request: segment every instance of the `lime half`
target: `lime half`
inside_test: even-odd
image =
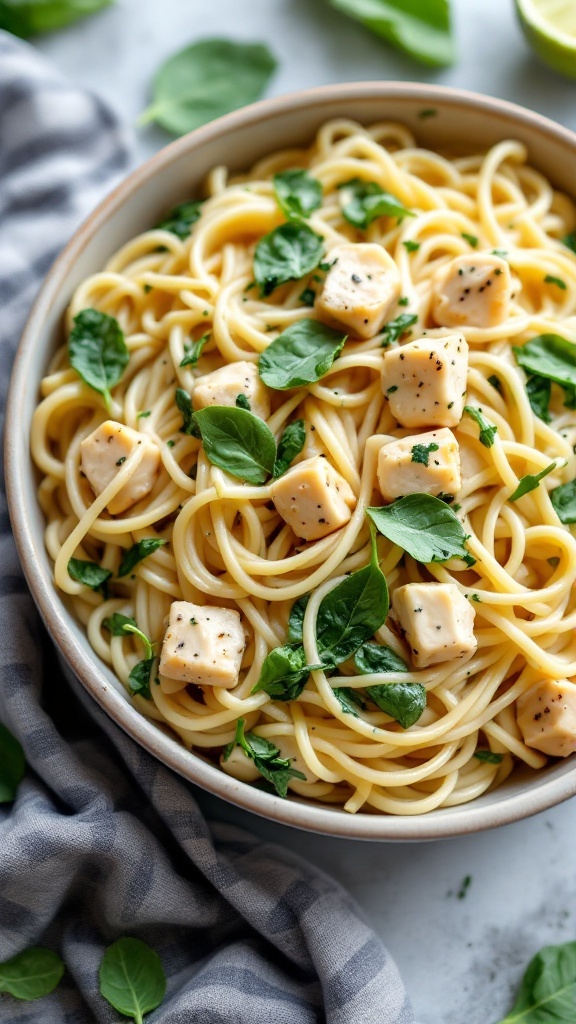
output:
[[[543,61],[556,71],[568,76],[576,78],[576,0],[516,0],[516,7],[524,33],[532,49]]]

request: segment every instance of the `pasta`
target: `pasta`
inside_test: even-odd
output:
[[[419,148],[407,128],[390,122],[366,128],[341,119],[324,124],[310,148],[276,152],[236,179],[220,166],[210,174],[199,219],[183,232],[159,226],[130,241],[75,291],[67,315],[67,334],[83,310],[94,309],[118,322],[130,357],[106,407],[102,395],[71,366],[66,345],[57,352],[43,382],[32,431],[32,455],[42,475],[38,496],[46,518],[46,547],[55,564],[55,581],[85,629],[95,653],[111,667],[138,711],[173,731],[187,747],[247,779],[240,746],[227,762],[221,754],[242,733],[260,739],[295,769],[284,782],[294,794],[354,811],[417,814],[470,801],[506,779],[517,761],[541,770],[548,756],[528,742],[517,721],[517,700],[544,679],[569,682],[576,673],[576,542],[549,495],[576,477],[576,417],[568,388],[534,373],[530,387],[513,351],[536,337],[555,335],[568,340],[576,328],[576,258],[562,240],[576,223],[575,205],[526,162],[525,148],[509,140],[482,154],[455,158]],[[379,460],[382,447],[416,432],[397,421],[381,378],[384,361],[416,339],[438,346],[455,328],[435,319],[438,274],[461,257],[465,264],[493,251],[512,273],[510,302],[500,323],[458,326],[469,347],[466,402],[477,414],[464,413],[454,426],[463,483],[450,507],[463,524],[470,565],[458,555],[424,564],[379,533],[376,556],[392,596],[411,583],[451,584],[474,613],[474,642],[464,654],[417,668],[399,620],[400,599],[371,637],[390,652],[393,671],[360,670],[354,656],[326,665],[316,623],[331,590],[374,561],[367,506],[381,507]],[[235,363],[256,364],[276,338],[319,313],[334,248],[349,243],[375,244],[391,256],[399,276],[399,295],[386,324],[368,338],[351,331],[342,351],[315,381],[282,390],[269,389],[267,425],[277,440],[288,425],[303,420],[306,442],[290,465],[322,456],[353,493],[341,525],[322,536],[302,540],[272,502],[275,479],[253,484],[209,461],[205,435],[186,422],[186,399],[210,373]],[[130,672],[159,653],[159,646],[143,651],[140,632],[109,631],[111,615],[128,616],[152,643],[160,645],[173,601],[238,611],[247,638],[238,685],[167,685],[163,678],[135,691]],[[159,450],[157,474],[149,494],[113,515],[106,508],[135,476],[144,448],[120,457],[113,477],[96,496],[83,470],[83,444],[107,419],[135,431]],[[297,226],[305,222],[324,243],[320,265],[261,294],[254,284],[254,245],[285,222]],[[300,604],[302,664],[314,667],[288,699],[276,699],[258,685],[268,652],[285,647],[293,604],[310,593],[307,605]],[[376,182],[373,196],[389,195],[408,212],[379,212],[362,228],[343,215],[345,183]],[[280,206],[272,178],[298,167],[322,185],[322,203],[299,211]],[[367,687],[424,686],[426,705],[410,727],[369,697]],[[118,572],[127,552],[149,539],[159,541],[123,575]],[[68,571],[71,558],[101,568],[92,584]]]

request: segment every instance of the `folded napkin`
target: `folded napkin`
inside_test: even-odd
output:
[[[121,1020],[98,993],[97,971],[105,946],[124,934],[142,938],[158,951],[168,977],[168,994],[159,1008],[145,1018],[153,1024],[413,1024],[413,1015],[396,966],[347,893],[327,876],[280,847],[261,843],[237,827],[205,822],[195,800],[194,789],[133,743],[87,696],[80,703],[65,682],[25,584],[11,535],[3,486],[0,499],[0,718],[23,743],[29,768],[13,805],[0,805],[0,962],[34,943],[59,951],[68,968],[60,987],[39,1002],[27,1003],[0,996],[0,1021],[78,1024]],[[130,161],[130,147],[126,133],[102,101],[62,80],[31,48],[0,31],[0,413],[4,408],[10,363],[32,298],[59,248]]]

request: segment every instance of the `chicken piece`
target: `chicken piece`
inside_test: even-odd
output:
[[[482,328],[488,328],[498,325],[508,318],[511,292],[511,276],[508,262],[494,254],[480,254],[458,256],[436,272],[433,281],[432,316],[437,324],[448,327],[468,326]]]
[[[434,495],[445,494],[455,495],[461,489],[461,483],[458,442],[450,429],[442,428],[437,430],[410,436],[383,445],[379,452],[377,470],[378,484],[384,500],[390,502],[402,496],[416,492],[422,492]]]
[[[230,688],[236,686],[246,642],[239,612],[227,608],[197,605],[186,601],[175,601],[171,606],[168,625],[163,642],[159,670],[163,692],[170,693],[182,689],[189,683]]]
[[[379,332],[400,295],[401,283],[399,271],[393,259],[381,245],[370,243],[347,243],[331,249],[327,257],[327,262],[332,263],[315,303],[315,309],[320,320],[335,328],[345,328],[353,336],[364,339],[371,338]]]
[[[265,421],[269,418],[271,409],[269,392],[259,375],[257,364],[249,361],[239,361],[224,366],[196,379],[193,394],[193,404],[196,411],[212,405],[234,407],[238,396],[243,395],[250,404],[250,411]]]
[[[526,745],[551,756],[566,757],[576,752],[576,684],[566,679],[543,679],[535,684],[517,699],[517,722]]]
[[[248,783],[256,781],[261,775],[251,758],[247,756],[240,746],[236,745],[231,751],[229,756],[225,761],[222,755],[220,757],[220,766],[229,775],[240,781]]]
[[[428,426],[451,427],[456,426],[462,417],[466,393],[468,360],[468,345],[462,334],[455,334],[442,338],[435,339],[421,338],[402,346],[391,349],[385,353],[382,376],[383,390],[393,415],[400,425],[411,428]]]
[[[81,442],[81,469],[95,494],[100,495],[115,477],[124,463],[137,446],[143,446],[144,452],[141,462],[127,482],[107,505],[108,511],[113,515],[120,514],[150,493],[155,485],[161,461],[160,451],[154,440],[147,435],[134,430],[125,425],[108,419]]]
[[[476,650],[477,642],[473,630],[475,615],[474,608],[454,584],[424,583],[411,583],[398,588],[394,593],[392,603],[411,651],[413,665],[417,668],[425,668],[448,660],[460,658]]]
[[[296,535],[308,541],[323,537],[346,524],[351,519],[351,510],[356,506],[356,498],[349,484],[327,459],[321,456],[315,456],[293,466],[283,475],[271,484],[270,495],[279,514],[291,527]]]

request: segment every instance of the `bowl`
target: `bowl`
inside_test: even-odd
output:
[[[527,145],[531,162],[559,188],[570,193],[576,174],[576,135],[529,110],[492,98],[440,87],[418,84],[370,82],[322,87],[258,103],[210,123],[166,147],[127,178],[97,208],[81,226],[53,266],[37,298],[20,343],[10,388],[5,436],[8,499],[16,542],[30,589],[65,665],[91,696],[136,742],[185,778],[229,802],[274,821],[326,835],[374,840],[411,841],[445,838],[491,828],[538,813],[576,794],[576,757],[554,763],[538,773],[520,768],[499,788],[468,804],[436,810],[423,817],[396,817],[362,813],[354,815],[293,797],[285,800],[237,781],[190,751],[131,707],[117,678],[93,652],[84,633],[53,586],[52,565],[44,548],[43,517],[36,498],[37,476],[29,455],[30,425],[41,379],[51,354],[60,340],[64,311],[77,284],[100,267],[123,243],[155,222],[172,203],[195,193],[212,167],[223,163],[238,171],[275,149],[308,143],[323,122],[338,115],[368,124],[386,118],[407,124],[424,147],[471,152],[485,149],[506,137],[514,137]]]

